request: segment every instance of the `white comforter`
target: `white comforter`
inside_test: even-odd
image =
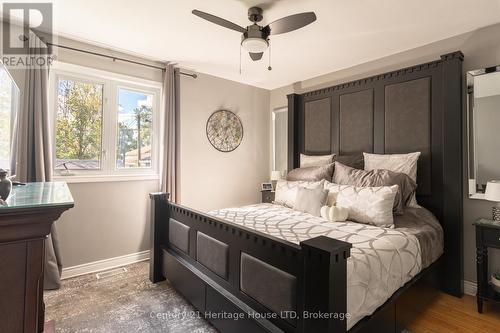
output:
[[[281,206],[269,204],[259,204],[244,207],[223,209],[210,212],[210,214],[235,223],[297,244],[302,241],[322,235],[352,243],[351,257],[347,260],[347,310],[350,315],[347,321],[348,330],[365,316],[370,315],[398,289],[420,272],[422,268],[421,250],[417,237],[407,232],[350,222],[335,223]]]

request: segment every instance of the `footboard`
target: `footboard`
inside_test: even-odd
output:
[[[166,193],[151,194],[151,257],[150,280],[156,283],[166,278],[186,298],[215,326],[222,332],[315,332],[346,333],[346,261],[350,254],[351,244],[322,236],[305,241],[298,245],[214,217],[170,202]]]

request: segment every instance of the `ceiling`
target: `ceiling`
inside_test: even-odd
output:
[[[147,0],[135,1],[113,0],[54,0],[55,33],[68,37],[142,55],[153,59],[176,62],[185,68],[265,88],[272,89],[397,53],[489,25],[500,22],[500,0],[283,0],[219,0],[215,1],[197,0]],[[302,29],[282,35],[271,36],[272,54],[272,71],[268,71],[268,56],[267,51],[261,61],[252,62],[246,53],[242,53],[242,74],[239,73],[240,33],[217,26],[191,14],[192,8],[208,12],[243,26],[251,24],[247,18],[247,8],[260,4],[264,11],[263,25],[287,15],[307,11],[315,11],[318,21]]]

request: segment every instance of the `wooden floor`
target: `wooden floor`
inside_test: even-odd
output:
[[[425,310],[426,311],[407,328],[415,333],[459,333],[463,332],[480,333],[496,333],[500,332],[500,305],[489,302],[485,302],[484,311],[482,315],[477,312],[475,297],[466,295],[461,299],[441,293],[430,306]]]

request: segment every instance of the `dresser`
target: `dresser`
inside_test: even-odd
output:
[[[60,182],[48,182],[44,183],[29,183],[23,186],[15,186],[5,204],[0,204],[0,332],[19,333],[33,333],[43,331],[44,321],[43,288],[44,253],[45,253],[44,242],[51,229],[53,222],[57,220],[63,212],[74,206],[73,198],[66,183]]]

